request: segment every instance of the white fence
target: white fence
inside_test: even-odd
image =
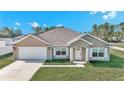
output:
[[[13,51],[12,46],[9,46],[5,47],[1,47],[0,50],[0,56],[6,54],[11,53]]]

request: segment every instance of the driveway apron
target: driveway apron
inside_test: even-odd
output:
[[[13,63],[5,67],[0,70],[0,80],[7,81],[26,81],[30,80],[34,73],[42,66],[44,61],[38,60],[19,60],[17,61],[16,61]]]

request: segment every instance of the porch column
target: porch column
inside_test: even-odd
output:
[[[85,61],[88,62],[89,60],[89,48],[86,48],[86,52]]]
[[[70,48],[70,61],[73,61],[73,54],[74,56],[73,52],[73,48]]]

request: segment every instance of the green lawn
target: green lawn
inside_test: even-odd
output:
[[[86,67],[84,68],[56,68],[58,67],[54,68],[51,67],[47,68],[43,67],[38,70],[32,78],[31,80],[45,80],[49,81],[54,80],[62,81],[64,80],[69,81],[67,80],[73,81],[73,80],[77,81],[81,81],[82,79],[82,81],[91,80],[95,81],[96,80],[124,80],[124,52],[119,51],[115,50],[112,50],[110,51],[111,55],[111,61],[109,62],[93,62],[86,64]]]
[[[12,53],[7,54],[2,56],[0,56],[0,69],[8,65],[13,62],[12,57]]]
[[[54,59],[51,61],[47,60],[44,64],[45,65],[71,65],[75,63],[69,61],[69,59]]]

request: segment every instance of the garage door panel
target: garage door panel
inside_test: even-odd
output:
[[[47,59],[47,48],[45,47],[19,47],[19,59]]]

